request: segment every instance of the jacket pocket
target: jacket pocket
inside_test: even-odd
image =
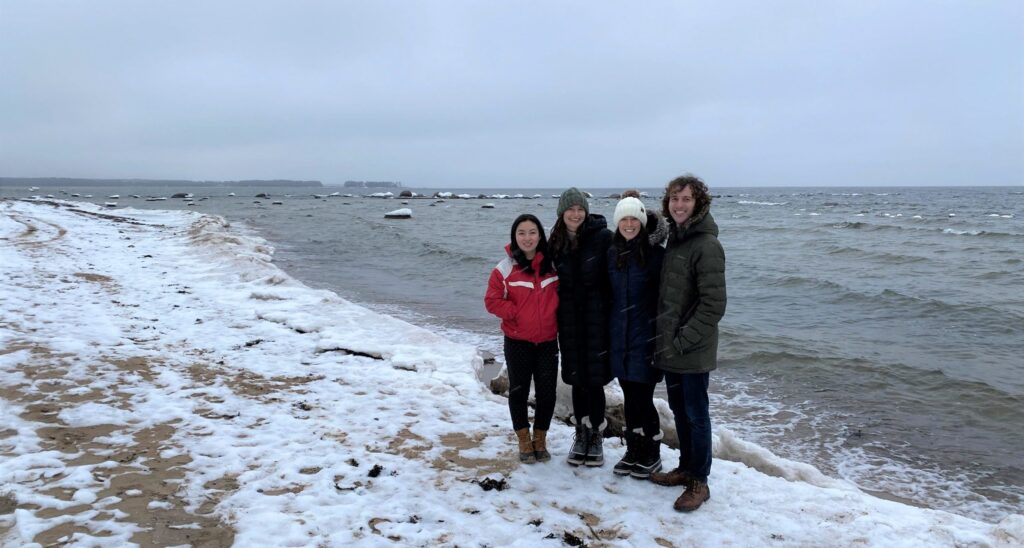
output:
[[[681,338],[677,335],[672,342],[674,349],[681,355],[686,355],[703,350],[709,347],[708,343],[706,341],[702,341],[697,344],[684,348],[680,342]]]

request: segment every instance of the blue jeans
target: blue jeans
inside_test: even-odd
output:
[[[683,374],[666,372],[665,379],[669,404],[674,414],[674,420],[679,440],[680,457],[679,467],[695,478],[706,482],[710,472],[712,456],[711,445],[711,425],[708,393],[709,373]]]

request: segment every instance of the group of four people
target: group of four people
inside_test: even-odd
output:
[[[711,429],[708,394],[709,372],[717,366],[718,324],[726,308],[725,260],[716,224],[709,211],[711,197],[703,180],[688,174],[669,181],[661,202],[661,215],[648,212],[635,191],[625,193],[613,212],[613,233],[602,215],[591,213],[586,195],[574,187],[564,191],[559,200],[555,224],[548,239],[541,221],[531,213],[518,216],[513,223],[505,257],[491,273],[485,298],[486,309],[500,318],[509,383],[509,407],[522,463],[551,460],[545,439],[554,413],[559,360],[562,380],[571,387],[575,438],[566,460],[571,465],[601,466],[603,462],[603,434],[606,426],[604,386],[616,377],[624,395],[626,453],[612,471],[668,486],[686,486],[673,507],[680,511],[694,511],[710,497],[707,481],[711,464]],[[679,467],[661,474],[661,420],[654,403],[654,388],[664,379],[679,441]],[[528,399],[532,382],[536,401],[532,434],[528,413]]]

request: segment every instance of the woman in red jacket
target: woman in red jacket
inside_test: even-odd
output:
[[[514,430],[518,439],[520,461],[526,463],[551,460],[546,445],[546,436],[554,411],[557,384],[558,356],[556,311],[558,307],[558,277],[547,253],[547,242],[542,223],[532,214],[522,214],[513,222],[509,244],[506,248],[507,257],[500,262],[491,273],[485,298],[485,309],[501,319],[501,327],[504,334],[504,354],[510,384],[508,402]],[[531,437],[527,403],[532,379],[535,385],[536,407],[533,433]]]

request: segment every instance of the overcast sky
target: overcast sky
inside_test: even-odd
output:
[[[1024,3],[1020,0],[902,0],[689,2],[521,1],[290,1],[0,0],[0,176],[123,178],[249,179],[392,180],[414,187],[658,186],[681,172],[694,172],[713,186],[806,185],[1024,185]]]

